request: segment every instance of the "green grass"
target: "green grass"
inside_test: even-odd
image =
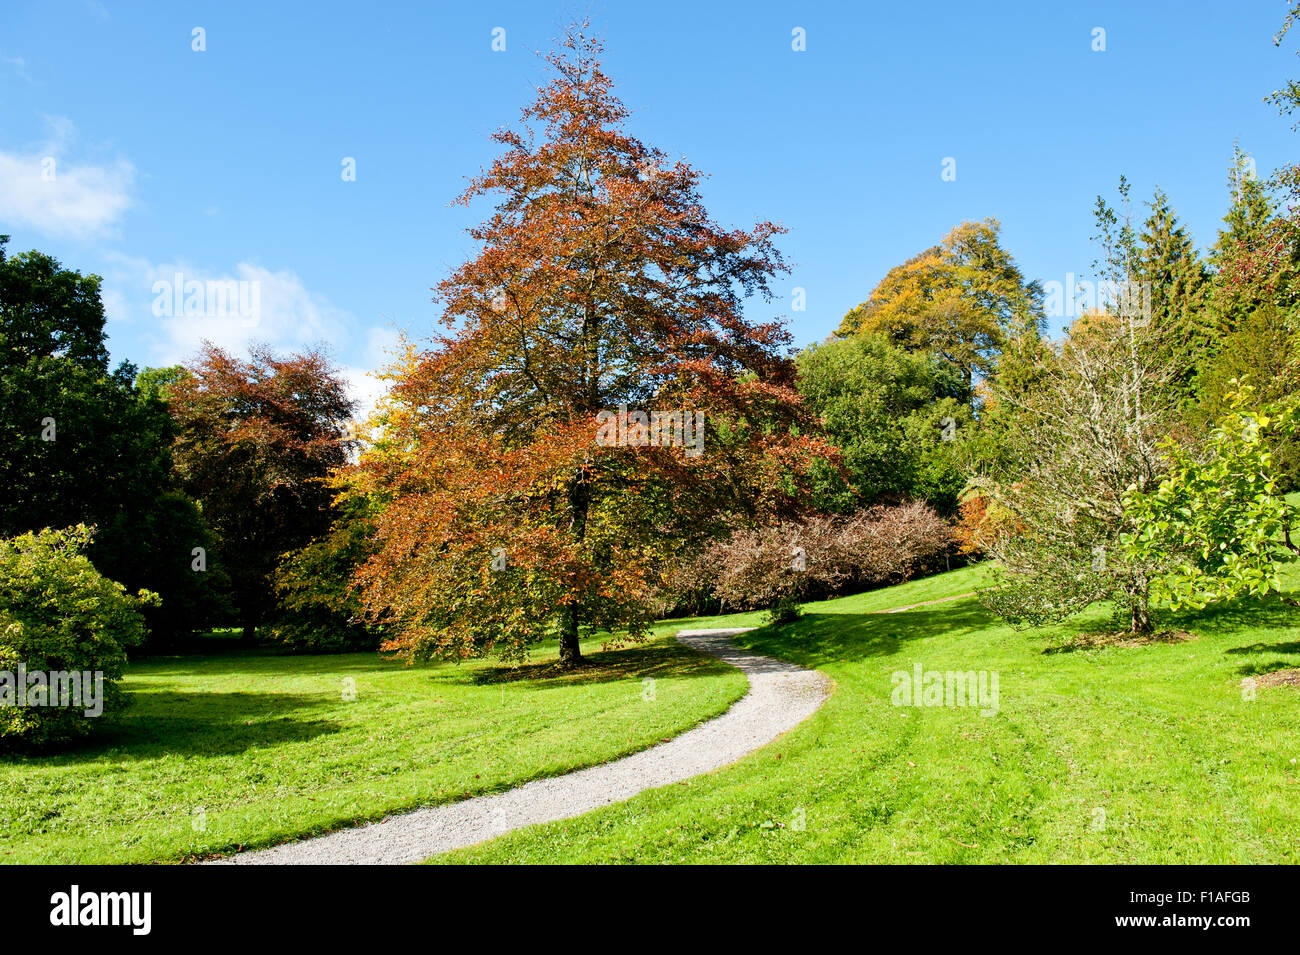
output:
[[[988,615],[973,597],[885,616],[868,612],[971,591],[987,572],[978,566],[864,595],[809,604],[807,617],[783,629],[759,629],[738,639],[754,650],[820,669],[835,680],[834,693],[817,714],[777,742],[726,769],[564,822],[530,828],[432,861],[450,863],[686,862],[691,863],[1272,863],[1300,861],[1300,697],[1295,687],[1260,688],[1254,701],[1243,700],[1242,677],[1300,665],[1300,612],[1275,598],[1245,600],[1201,615],[1176,617],[1173,624],[1195,633],[1189,642],[1065,649],[1085,633],[1107,628],[1109,615],[1100,608],[1063,626],[1026,633],[1013,631]],[[891,674],[920,662],[928,670],[987,670],[999,673],[999,710],[989,718],[970,708],[892,706]],[[693,620],[688,625],[756,625],[760,614]],[[1288,586],[1300,588],[1300,568],[1291,566]]]
[[[570,676],[553,671],[554,645],[541,647],[534,667],[518,672],[484,663],[406,667],[371,654],[297,657],[245,652],[215,640],[212,654],[134,662],[125,683],[135,704],[92,743],[66,755],[0,757],[0,861],[65,863],[174,861],[279,842],[379,818],[388,813],[493,792],[612,759],[654,744],[725,710],[745,689],[740,673],[673,644],[668,635],[682,627],[755,626],[741,644],[828,673],[835,691],[817,714],[780,740],[729,768],[564,822],[535,827],[432,862],[934,862],[1250,863],[1300,861],[1300,691],[1290,686],[1260,688],[1254,700],[1242,698],[1241,678],[1300,666],[1300,612],[1276,599],[1248,600],[1171,621],[1195,639],[1135,647],[1086,645],[1081,638],[1108,625],[1101,607],[1062,626],[1023,633],[1002,625],[968,597],[888,615],[878,611],[965,594],[987,581],[987,567],[972,567],[862,595],[810,604],[804,619],[784,628],[763,627],[761,612],[662,622],[653,643],[608,653],[584,649],[600,665]],[[986,718],[975,708],[894,706],[892,674],[920,662],[926,670],[985,670],[999,673],[998,713]],[[355,679],[356,700],[344,700],[344,678]],[[1300,589],[1300,566],[1291,566],[1287,585]]]
[[[518,672],[484,663],[406,667],[374,653],[302,657],[241,652],[218,643],[215,655],[153,659],[131,663],[125,683],[134,704],[93,743],[59,756],[0,756],[0,861],[16,863],[119,863],[171,861],[280,842],[381,817],[389,812],[507,789],[534,778],[557,775],[643,749],[726,710],[746,689],[739,672],[661,637],[646,645],[602,654],[596,641],[583,648],[596,665],[571,676],[549,672],[557,651],[552,643],[534,653],[535,664]],[[355,700],[343,699],[346,678],[355,680]]]

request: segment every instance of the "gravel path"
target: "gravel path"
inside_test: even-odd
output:
[[[557,777],[536,780],[507,792],[414,811],[356,828],[218,860],[213,864],[401,864],[421,861],[438,853],[475,844],[530,825],[574,817],[643,792],[719,769],[764,746],[812,715],[829,695],[830,683],[822,674],[736,648],[729,639],[745,629],[683,630],[676,635],[681,642],[739,668],[749,679],[749,693],[723,714],[662,744],[618,760]]]

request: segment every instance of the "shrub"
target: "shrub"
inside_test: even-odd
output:
[[[797,602],[812,595],[830,593],[848,586],[869,586],[909,579],[929,560],[946,551],[951,541],[951,529],[932,509],[920,501],[900,505],[871,507],[848,517],[818,515],[803,521],[737,531],[728,540],[708,546],[693,565],[695,575],[708,574],[714,595],[726,606],[746,609],[773,608],[772,623],[782,623],[798,618]]]
[[[278,605],[270,630],[273,640],[299,651],[322,652],[379,648],[381,637],[379,631],[364,622],[361,602],[349,586],[355,569],[373,552],[369,540],[374,525],[365,517],[365,499],[353,498],[343,502],[343,512],[329,532],[306,546],[283,556],[273,578]]]
[[[87,716],[88,709],[109,713],[120,708],[125,699],[118,685],[126,659],[125,648],[143,641],[146,630],[141,608],[158,598],[145,590],[137,597],[130,596],[122,585],[101,575],[83,553],[92,536],[85,524],[62,530],[47,529],[0,541],[0,672],[8,677],[0,688],[0,743],[36,747],[61,742],[89,733],[97,713]],[[15,686],[20,666],[29,674],[87,672],[102,674],[102,683],[91,679],[94,699],[81,701],[86,705],[18,705],[32,700],[25,686]],[[54,703],[47,688],[44,703]]]
[[[968,488],[962,492],[958,517],[953,528],[958,553],[963,556],[976,557],[984,555],[1001,534],[1013,535],[1018,530],[1012,514],[975,488]]]
[[[1296,403],[1252,409],[1253,390],[1246,386],[1228,397],[1229,409],[1210,435],[1207,447],[1194,453],[1169,441],[1165,446],[1170,465],[1169,473],[1152,492],[1132,490],[1124,502],[1137,530],[1122,539],[1131,559],[1150,562],[1154,555],[1165,559],[1167,572],[1152,583],[1152,592],[1167,599],[1174,609],[1201,608],[1245,594],[1261,596],[1282,590],[1281,565],[1300,559],[1300,544],[1292,540],[1296,517],[1280,491],[1280,477],[1274,466],[1270,446],[1300,434],[1300,417]],[[1288,602],[1296,596],[1284,592]]]

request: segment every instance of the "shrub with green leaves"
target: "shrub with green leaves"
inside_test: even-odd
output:
[[[379,629],[365,622],[360,600],[350,588],[352,575],[372,552],[370,537],[375,529],[369,518],[371,504],[368,499],[359,495],[346,495],[337,503],[338,515],[330,531],[302,548],[283,555],[273,578],[279,609],[270,629],[273,639],[295,650],[310,652],[329,652],[378,648],[382,636]]]
[[[1284,497],[1269,447],[1280,438],[1293,438],[1300,429],[1296,403],[1251,409],[1252,390],[1244,387],[1230,396],[1229,409],[1212,433],[1205,448],[1197,452],[1169,443],[1165,447],[1171,470],[1152,492],[1131,491],[1124,506],[1138,529],[1122,538],[1127,554],[1139,561],[1158,555],[1173,559],[1172,569],[1153,583],[1153,594],[1166,598],[1174,608],[1202,608],[1246,593],[1261,596],[1280,589],[1279,565],[1300,557],[1300,547],[1291,539],[1294,516]]]
[[[102,714],[112,713],[125,702],[118,684],[126,661],[125,648],[143,641],[146,629],[141,607],[158,599],[146,590],[132,597],[122,585],[101,575],[84,554],[93,533],[84,524],[61,530],[47,529],[0,541],[0,674],[8,674],[9,694],[0,696],[0,746],[41,746],[66,741],[91,732],[96,721],[80,706],[49,706],[48,693],[44,705],[18,705],[14,682],[20,668],[28,674],[101,672],[102,676]]]

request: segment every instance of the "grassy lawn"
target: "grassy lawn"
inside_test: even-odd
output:
[[[0,862],[89,863],[170,861],[283,841],[381,817],[392,811],[503,790],[534,778],[556,775],[645,748],[726,710],[745,690],[745,678],[731,668],[661,637],[641,647],[601,654],[595,641],[583,648],[598,665],[573,676],[538,674],[557,655],[554,645],[540,647],[533,666],[514,671],[483,663],[405,667],[373,653],[299,657],[227,650],[212,655],[153,659],[131,663],[125,683],[134,704],[118,723],[105,726],[96,742],[60,756],[0,757]],[[347,679],[355,680],[355,700],[343,699]]]
[[[1300,861],[1300,691],[1290,685],[1259,689],[1252,703],[1238,687],[1244,676],[1300,665],[1300,612],[1276,599],[1252,600],[1174,621],[1196,639],[1136,647],[1079,647],[1081,635],[1108,626],[1101,608],[1064,626],[1023,633],[1003,626],[972,597],[886,616],[869,612],[967,592],[982,581],[983,568],[968,568],[894,588],[810,605],[806,618],[781,630],[761,629],[739,638],[745,646],[827,672],[837,684],[831,698],[808,722],[764,750],[724,770],[568,821],[531,828],[433,861],[452,863],[694,862],[1105,863],[1275,863]],[[999,709],[991,718],[972,708],[893,706],[891,674],[920,663],[928,670],[987,670],[999,673]],[[753,625],[755,614],[691,621],[691,625]],[[1300,585],[1300,568],[1291,567],[1289,587]]]

